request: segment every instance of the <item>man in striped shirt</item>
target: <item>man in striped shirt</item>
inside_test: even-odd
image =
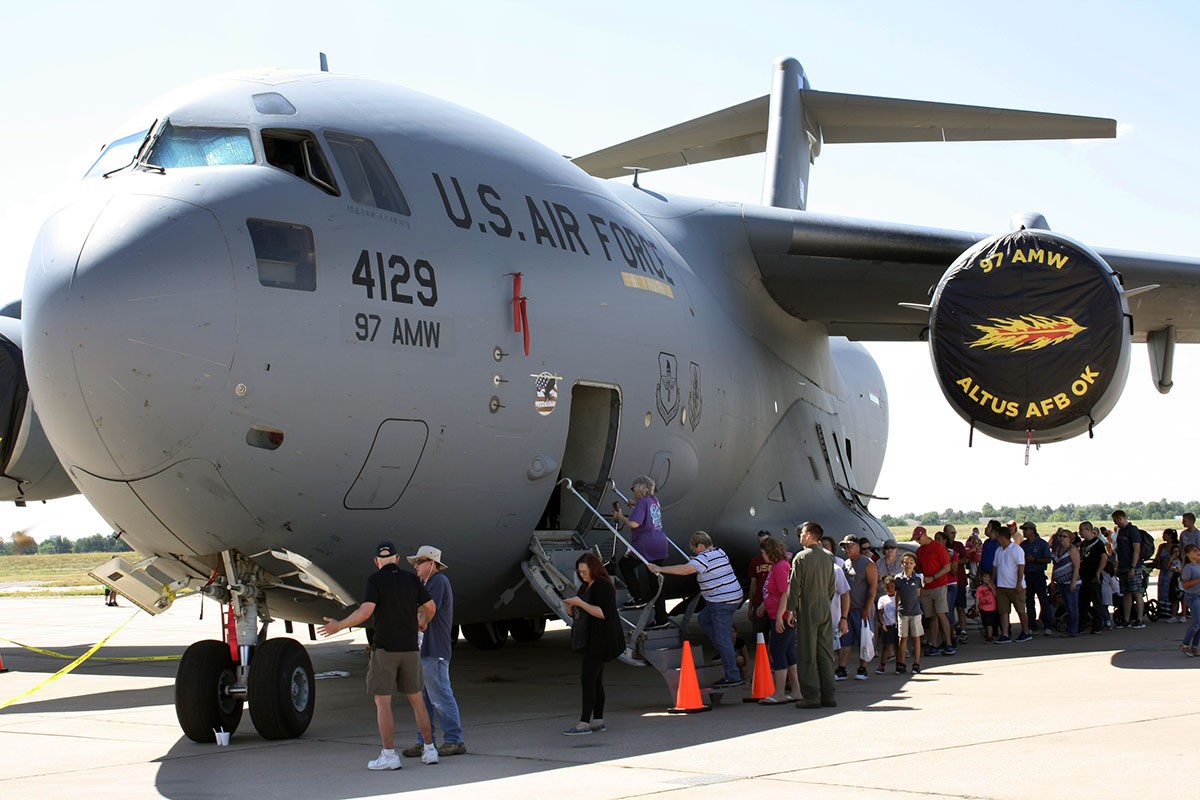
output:
[[[714,684],[713,688],[728,688],[744,684],[737,662],[733,644],[733,615],[743,602],[742,589],[725,551],[713,546],[711,537],[705,531],[697,531],[690,537],[690,546],[695,556],[685,564],[669,566],[649,565],[651,572],[683,576],[696,574],[705,606],[698,614],[698,620],[720,655],[724,671],[724,678]]]

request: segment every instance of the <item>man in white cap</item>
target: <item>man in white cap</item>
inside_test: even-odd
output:
[[[379,757],[367,763],[370,770],[395,770],[401,768],[401,759],[394,749],[394,719],[391,700],[395,694],[405,694],[423,736],[422,763],[437,764],[439,760],[426,708],[421,698],[422,685],[417,641],[419,630],[423,630],[429,621],[437,619],[439,610],[420,580],[413,574],[400,569],[398,552],[391,541],[383,541],[377,545],[374,559],[377,571],[369,577],[362,601],[357,609],[342,620],[324,618],[325,624],[318,629],[325,637],[362,624],[374,616],[374,636],[367,676],[367,687],[375,702],[382,749]]]
[[[452,652],[453,594],[450,582],[443,572],[446,568],[440,549],[425,544],[419,548],[416,554],[407,558],[436,604],[438,613],[426,628],[420,647],[420,658],[424,687],[423,695],[433,735],[440,720],[443,732],[443,743],[436,749],[441,757],[466,753],[458,706],[450,683],[449,669]],[[402,751],[405,757],[422,756],[424,741],[419,730],[416,744]]]

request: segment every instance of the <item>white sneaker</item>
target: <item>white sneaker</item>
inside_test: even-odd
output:
[[[436,746],[432,743],[424,744],[421,760],[424,764],[430,765],[439,763],[439,757]]]
[[[381,750],[379,757],[367,763],[369,770],[396,770],[402,767],[400,756],[394,750]]]

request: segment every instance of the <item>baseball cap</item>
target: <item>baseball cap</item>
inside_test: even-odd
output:
[[[387,558],[397,555],[396,549],[393,543],[389,541],[382,541],[377,546],[375,556],[377,558]]]
[[[856,545],[860,544],[859,538],[853,535],[846,535],[841,541],[842,545],[852,544]]]
[[[926,528],[922,526],[916,526],[913,530],[912,536],[912,540],[916,541],[927,533]]]
[[[883,550],[892,549],[897,549],[897,545],[894,541],[888,540],[883,545]]]
[[[1020,530],[1026,530],[1028,529],[1036,531],[1037,529],[1036,525],[1030,521],[1026,521],[1020,525]]]

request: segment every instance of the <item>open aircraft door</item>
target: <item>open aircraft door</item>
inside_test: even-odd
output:
[[[568,433],[558,479],[569,478],[578,492],[595,508],[602,502],[611,472],[619,439],[621,400],[619,388],[608,384],[579,381],[572,385]],[[539,530],[574,530],[582,535],[593,523],[592,513],[572,493],[557,484],[538,525]]]

